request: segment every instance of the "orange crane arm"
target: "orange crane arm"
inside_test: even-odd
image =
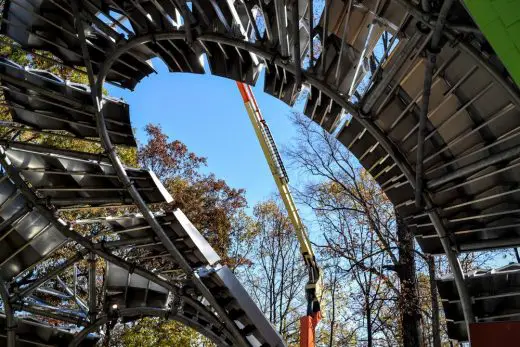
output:
[[[317,264],[311,244],[289,188],[289,179],[278,150],[268,126],[262,115],[250,86],[240,82],[236,82],[241,95],[254,130],[270,169],[298,239],[301,253],[308,270],[308,281],[306,287],[307,309],[307,315],[301,318],[300,337],[300,347],[314,347],[315,328],[321,318],[320,311],[320,306],[318,297],[321,272]]]

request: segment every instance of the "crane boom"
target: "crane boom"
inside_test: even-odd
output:
[[[319,286],[321,273],[316,261],[315,257],[311,244],[289,188],[289,179],[275,142],[268,126],[260,111],[253,93],[249,85],[240,82],[236,82],[244,102],[248,115],[269,167],[298,239],[301,253],[308,270],[308,281],[306,287],[307,309],[307,316],[301,318],[300,346],[305,347],[314,346],[314,329],[320,319]]]

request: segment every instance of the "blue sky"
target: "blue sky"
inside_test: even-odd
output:
[[[166,134],[185,143],[192,152],[208,158],[207,172],[213,172],[217,177],[225,179],[230,186],[237,188],[245,188],[248,201],[250,206],[261,200],[269,197],[277,190],[251,125],[235,82],[227,79],[209,75],[198,75],[183,73],[169,73],[160,60],[152,61],[159,74],[147,77],[139,84],[134,92],[108,86],[110,95],[123,98],[130,106],[132,125],[137,131],[136,135],[140,142],[145,141],[144,126],[148,123],[160,124]],[[263,73],[254,90],[260,107],[280,148],[284,146],[290,146],[296,133],[289,116],[291,108],[277,99],[263,92]],[[296,173],[289,172],[290,177],[294,177]]]

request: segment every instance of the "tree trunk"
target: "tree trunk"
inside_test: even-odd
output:
[[[403,347],[416,347],[422,345],[421,340],[420,325],[421,317],[417,287],[416,272],[414,252],[414,235],[404,223],[400,217],[396,213],[397,223],[397,232],[399,256],[399,267],[397,270],[401,286],[399,301],[402,320],[401,320],[403,343]]]
[[[335,328],[334,330],[335,324],[336,304],[335,300],[336,290],[336,284],[337,278],[335,272],[334,277],[334,279],[332,283],[331,298],[332,314],[331,312],[330,326],[329,347],[333,347]]]
[[[373,339],[372,325],[371,308],[369,294],[365,292],[365,314],[366,318],[367,336],[367,347],[373,347],[373,343],[372,339]]]
[[[438,294],[435,279],[435,272],[436,274],[435,265],[435,261],[433,256],[429,256],[427,261],[428,265],[430,292],[432,312],[432,329],[433,343],[433,347],[441,347],[440,328],[439,315],[439,311]]]

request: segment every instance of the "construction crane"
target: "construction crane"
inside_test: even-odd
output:
[[[242,97],[251,122],[280,194],[298,239],[301,253],[308,270],[308,281],[306,285],[307,315],[300,319],[301,324],[300,329],[300,347],[314,347],[315,337],[315,328],[321,318],[319,298],[321,273],[316,261],[314,253],[309,239],[295,204],[288,185],[289,179],[278,150],[269,128],[261,113],[253,93],[249,85],[240,82],[236,82]]]

